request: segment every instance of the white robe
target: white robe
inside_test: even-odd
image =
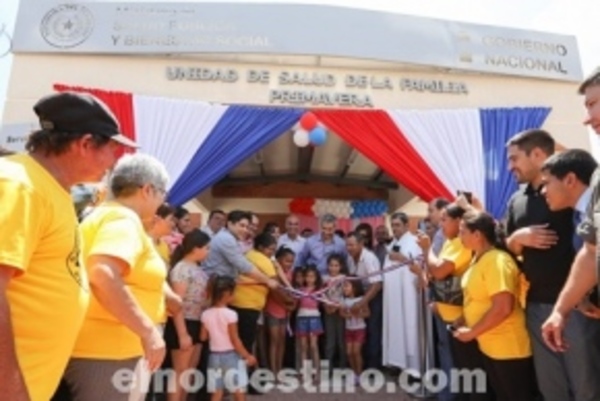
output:
[[[405,370],[410,369],[409,373],[420,378],[420,372],[433,366],[433,345],[431,327],[431,315],[427,311],[425,321],[427,334],[421,327],[420,322],[421,309],[420,292],[418,288],[418,278],[409,269],[407,265],[384,274],[383,285],[383,295],[384,299],[383,308],[383,366],[394,366]],[[396,245],[400,247],[400,253],[409,258],[421,256],[422,252],[417,242],[417,237],[410,233],[405,233],[400,239],[394,238],[387,251],[392,252],[392,248]],[[427,355],[424,360],[421,350],[421,339],[427,340]],[[389,256],[386,256],[384,267],[385,268],[397,263],[389,260]]]

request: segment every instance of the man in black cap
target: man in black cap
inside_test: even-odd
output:
[[[70,195],[70,188],[77,183],[99,181],[113,165],[122,146],[136,147],[135,143],[120,133],[119,124],[105,104],[89,95],[65,92],[44,97],[35,104],[34,108],[42,129],[31,134],[26,145],[27,153],[0,158],[0,385],[3,399],[14,401],[46,401],[51,398],[59,382],[71,353],[88,305],[89,291],[86,273],[79,263],[80,248],[77,229],[77,220]]]

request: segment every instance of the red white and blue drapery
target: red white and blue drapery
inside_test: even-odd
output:
[[[311,110],[329,131],[336,134],[425,202],[437,197],[453,198],[457,190],[472,191],[495,217],[501,217],[508,198],[517,186],[507,169],[505,143],[513,135],[523,130],[542,126],[551,109],[543,107],[513,108],[426,110],[357,110],[321,109]],[[91,92],[107,103],[121,123],[124,133],[141,144],[141,151],[154,156],[163,162],[171,176],[169,201],[176,205],[184,203],[216,183],[232,169],[270,142],[289,131],[307,110],[303,109],[237,105],[224,105],[179,99],[145,96],[127,93],[69,86],[56,84],[54,89]]]

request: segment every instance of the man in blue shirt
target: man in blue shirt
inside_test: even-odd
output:
[[[296,267],[303,267],[310,264],[316,265],[319,271],[322,276],[327,275],[327,260],[330,255],[338,254],[345,258],[347,257],[345,240],[335,235],[336,223],[336,217],[330,214],[327,214],[322,217],[320,222],[321,226],[321,232],[307,239],[301,251],[296,259]]]

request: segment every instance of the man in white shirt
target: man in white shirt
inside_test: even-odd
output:
[[[421,338],[426,334],[421,331],[421,315],[423,307],[421,303],[421,293],[419,287],[419,277],[412,272],[409,266],[403,266],[383,274],[383,366],[392,366],[407,370],[411,374],[419,376],[422,371],[430,367],[432,363],[431,356],[423,367],[421,353]],[[384,265],[384,270],[390,267],[421,256],[422,251],[417,242],[417,237],[409,232],[409,220],[407,214],[399,212],[391,215],[392,240],[389,246],[389,252]],[[432,345],[431,330],[427,330],[427,342]]]
[[[285,224],[286,233],[280,236],[278,240],[278,248],[284,246],[292,250],[296,254],[296,258],[302,250],[306,241],[306,238],[303,238],[300,234],[300,225],[299,220],[297,216],[293,214],[287,217]]]
[[[370,250],[365,247],[365,239],[360,233],[352,232],[346,236],[346,245],[348,253],[347,263],[350,274],[362,277],[372,275],[362,281],[365,293],[361,301],[353,305],[353,309],[358,311],[367,304],[371,313],[367,321],[367,340],[364,348],[365,360],[365,367],[368,369],[372,368],[377,369],[382,366],[382,316],[383,302],[381,288],[382,290],[382,278],[381,274],[375,274],[380,272],[381,268],[378,257]]]
[[[208,221],[206,225],[200,229],[204,232],[212,238],[220,231],[225,227],[226,219],[226,213],[222,210],[218,209],[210,212]]]

